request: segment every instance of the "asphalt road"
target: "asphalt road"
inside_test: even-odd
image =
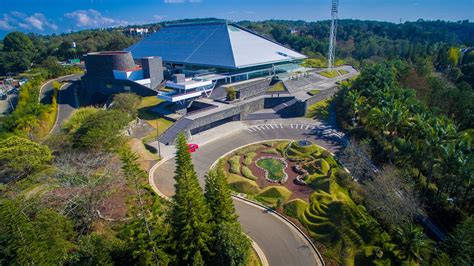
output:
[[[75,81],[79,80],[82,75],[83,74],[71,74],[73,75],[69,75],[57,78],[49,81],[44,84],[43,85],[40,92],[39,101],[44,104],[51,104],[52,95],[53,91],[53,87],[52,85],[54,81],[62,82],[71,81]]]
[[[42,87],[40,93],[40,102],[44,104],[51,104],[52,95],[53,91],[53,81],[63,82],[67,82],[62,85],[58,95],[58,112],[56,121],[54,126],[50,133],[54,134],[59,133],[61,127],[65,120],[67,120],[74,110],[78,108],[78,102],[77,104],[74,90],[77,85],[76,83],[80,78],[83,74],[75,74],[71,75],[65,76],[46,82]]]
[[[280,139],[292,139],[296,140],[307,139],[333,152],[337,152],[340,147],[340,136],[328,126],[320,124],[312,125],[300,124],[258,123],[256,124],[247,128],[235,130],[231,133],[201,146],[193,155],[193,161],[201,186],[204,186],[204,176],[212,164],[220,157],[235,149],[250,143],[267,140]],[[293,228],[282,221],[274,215],[238,201],[234,200],[239,219],[246,233],[258,244],[265,254],[270,265],[318,265],[322,264],[314,250],[309,245],[305,238]],[[154,183],[163,194],[170,196],[174,194],[174,182],[173,178],[175,166],[174,159],[169,159],[154,171]]]
[[[75,91],[76,83],[65,83],[61,88],[59,92],[58,99],[58,108],[57,119],[55,124],[51,132],[54,134],[59,133],[62,125],[70,116],[74,110],[78,108],[78,103],[76,102]]]

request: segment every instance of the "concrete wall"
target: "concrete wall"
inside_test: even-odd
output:
[[[266,109],[273,108],[281,104],[289,101],[295,98],[294,96],[286,96],[288,95],[282,96],[277,96],[267,95],[269,96],[265,98],[264,107]]]
[[[304,102],[304,107],[302,107],[304,110],[304,114],[303,116],[307,114],[308,112],[309,107],[314,104],[327,98],[333,96],[338,90],[338,86],[331,88],[320,92],[314,96],[308,99]]]
[[[264,94],[267,90],[271,82],[271,81],[270,77],[269,79],[265,79],[251,84],[241,88],[239,88],[237,94],[237,98],[242,100],[257,96]]]
[[[163,81],[164,77],[164,71],[162,59],[161,57],[147,57],[141,59],[141,62],[143,70],[143,74],[144,78],[150,78],[151,82],[150,86],[153,90],[154,89]]]

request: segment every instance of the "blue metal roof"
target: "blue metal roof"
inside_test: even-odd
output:
[[[133,58],[140,58],[150,56],[160,56],[166,62],[236,69],[273,63],[291,61],[295,59],[302,59],[307,57],[274,42],[238,26],[224,22],[215,22],[211,23],[191,24],[166,26],[153,34],[127,49],[132,52]]]

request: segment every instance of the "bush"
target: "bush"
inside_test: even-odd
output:
[[[87,118],[96,113],[100,110],[99,109],[92,107],[85,107],[79,109],[75,111],[74,112],[70,118],[62,125],[62,129],[67,133],[73,134],[77,131]]]
[[[280,142],[279,144],[278,142],[276,149],[283,155],[284,155],[284,151],[288,145],[288,142]]]
[[[259,187],[253,182],[242,177],[239,177],[243,180],[241,181],[237,181],[229,184],[229,187],[236,192],[251,195],[255,195],[259,193],[260,191]]]
[[[326,160],[324,159],[319,159],[319,163],[320,169],[323,174],[327,175],[329,170],[330,170],[330,166]]]
[[[242,156],[237,155],[233,155],[228,161],[228,162],[230,166],[229,172],[233,173],[234,174],[240,175],[241,174],[240,167],[240,157]]]
[[[237,96],[237,93],[235,89],[236,88],[230,87],[226,89],[226,97],[227,101],[231,101],[235,100]]]
[[[258,154],[254,152],[250,152],[246,154],[245,153],[243,164],[247,166],[252,165],[250,164],[254,161],[253,160],[257,155]]]
[[[330,152],[324,149],[323,149],[320,154],[321,154],[321,157],[325,159],[326,158],[328,158],[332,156]]]
[[[130,116],[123,112],[118,110],[101,110],[86,118],[83,123],[73,136],[73,145],[77,147],[95,150],[104,150],[113,149],[121,145],[122,141],[121,133],[128,124],[130,120]]]
[[[277,149],[273,148],[271,149],[267,149],[262,152],[262,153],[266,154],[279,155],[279,151],[278,153]]]
[[[141,97],[133,93],[122,93],[115,95],[113,98],[113,104],[112,108],[117,109],[129,114],[132,118],[137,116],[138,108],[141,102]]]
[[[266,142],[262,144],[262,145],[270,148],[274,146],[272,145],[275,143],[271,142]]]
[[[280,198],[285,202],[289,199],[292,193],[292,192],[285,187],[281,186],[270,186],[266,188],[263,191],[257,195],[261,197],[272,198],[276,199]]]
[[[8,179],[12,179],[24,176],[38,170],[49,162],[52,158],[52,152],[48,147],[17,136],[13,136],[0,141],[0,179],[5,179],[2,181],[7,181]]]
[[[306,209],[308,208],[309,204],[306,202],[300,199],[297,199],[290,201],[283,206],[284,213],[289,216],[293,218],[299,218],[301,214],[303,214]]]
[[[236,154],[240,155],[244,155],[251,152],[254,152],[261,148],[261,146],[257,145],[250,145],[252,146],[248,146],[238,150],[236,153]]]
[[[242,166],[242,175],[247,178],[253,180],[257,180],[257,178],[247,166]]]
[[[350,187],[350,182],[352,182],[352,178],[350,174],[348,173],[343,169],[337,169],[337,171],[335,173],[335,179],[337,183],[343,187]]]

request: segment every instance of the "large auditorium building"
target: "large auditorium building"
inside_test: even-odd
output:
[[[153,111],[176,122],[159,137],[161,143],[172,144],[179,132],[184,132],[189,136],[230,121],[242,120],[271,119],[304,116],[308,111],[310,105],[333,94],[336,88],[325,78],[317,74],[318,70],[305,68],[299,65],[305,56],[267,38],[235,24],[223,21],[168,25],[123,51],[90,53],[85,57],[86,73],[82,79],[83,90],[92,99],[100,99],[115,93],[127,91],[134,92],[140,95],[154,95],[167,102],[155,107]],[[235,91],[234,98],[227,97],[229,91]],[[324,90],[317,94],[311,93],[315,88]],[[270,88],[284,88],[277,92]],[[353,69],[349,69],[353,75]]]
[[[85,80],[90,85],[103,83],[109,87],[120,89],[122,82],[115,82],[108,80],[100,83],[99,76],[121,80],[139,81],[141,85],[145,85],[154,91],[159,84],[142,81],[151,75],[123,75],[124,72],[134,73],[143,68],[143,63],[157,57],[162,59],[165,77],[169,80],[166,84],[166,91],[159,91],[159,97],[170,102],[180,102],[211,94],[216,85],[235,82],[286,73],[300,68],[296,63],[300,62],[305,56],[260,35],[232,23],[224,21],[216,21],[212,22],[168,25],[125,50],[131,53],[121,52],[113,55],[114,52],[91,53],[86,56],[86,66],[87,72]],[[121,62],[127,60],[126,64],[115,64],[110,59],[115,59]],[[103,75],[102,71],[94,71],[103,67],[110,73]],[[137,62],[137,66],[130,65],[130,56]],[[119,69],[109,69],[113,66]],[[108,58],[106,62],[101,59]],[[104,88],[99,91],[104,92]],[[105,63],[97,63],[101,61]]]

